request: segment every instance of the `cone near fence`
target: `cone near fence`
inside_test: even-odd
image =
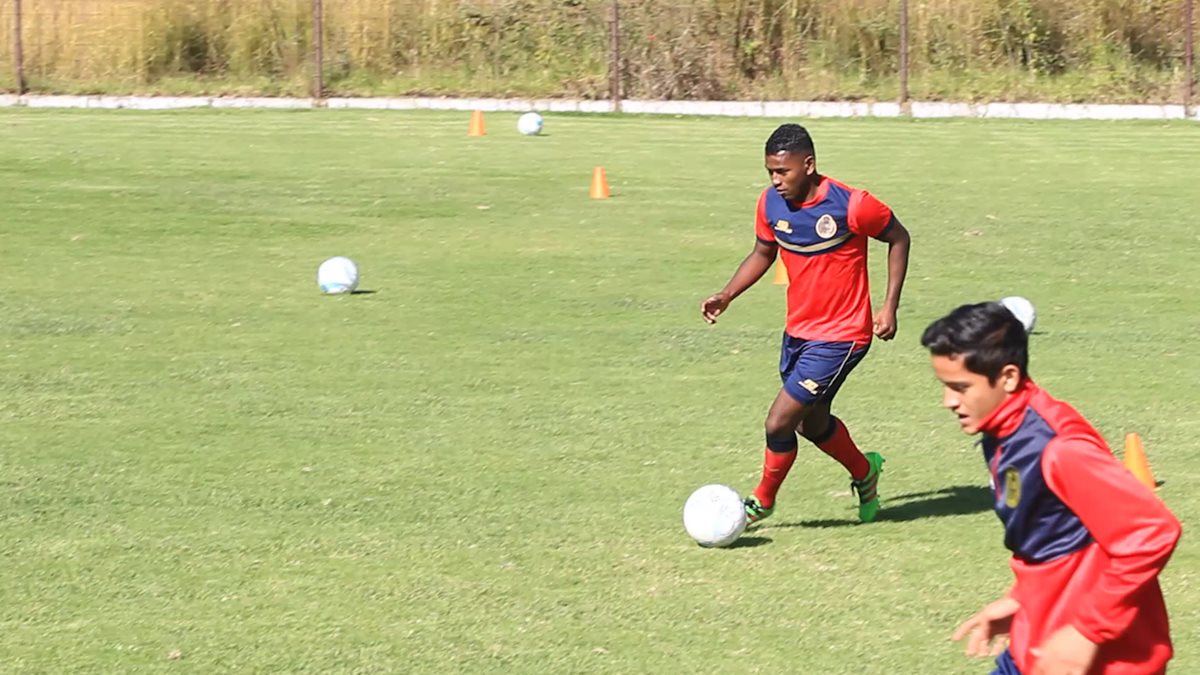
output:
[[[486,134],[485,125],[483,114],[479,109],[472,112],[469,125],[468,136],[472,137],[483,136]]]

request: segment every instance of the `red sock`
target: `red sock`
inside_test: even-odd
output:
[[[754,493],[763,507],[772,508],[776,495],[796,458],[798,453],[794,450],[786,453],[776,452],[767,449],[765,453],[762,478]]]
[[[861,480],[867,476],[870,470],[869,462],[855,444],[842,420],[831,416],[831,422],[834,426],[833,432],[828,438],[817,445],[817,447],[844,466],[850,472],[852,480]]]

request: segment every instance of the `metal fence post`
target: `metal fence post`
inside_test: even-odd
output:
[[[899,37],[900,41],[899,62],[899,101],[903,115],[909,113],[909,45],[908,0],[900,0],[900,16]]]
[[[1184,116],[1189,118],[1192,111],[1192,100],[1194,92],[1195,80],[1194,63],[1193,59],[1194,45],[1193,0],[1184,0],[1184,71],[1185,83],[1183,95]]]
[[[612,112],[620,112],[622,95],[621,88],[621,56],[619,12],[619,0],[612,0],[609,12],[610,42],[610,58],[609,91]]]
[[[24,95],[27,91],[27,86],[24,68],[22,33],[22,0],[14,0],[13,55],[17,95]]]
[[[311,97],[319,102],[324,98],[325,90],[323,71],[323,15],[322,0],[313,0],[312,6],[313,16],[313,67],[314,71],[311,86]]]

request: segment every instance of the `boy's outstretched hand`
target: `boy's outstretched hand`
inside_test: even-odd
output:
[[[967,637],[965,653],[969,656],[985,657],[1000,655],[1007,643],[1006,638],[1011,626],[1012,618],[1020,607],[1018,602],[1010,597],[1005,597],[991,603],[960,625],[954,633],[951,639],[957,641]]]

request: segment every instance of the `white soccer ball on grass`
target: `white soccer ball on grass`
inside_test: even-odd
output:
[[[535,112],[527,112],[519,117],[517,124],[517,128],[520,133],[528,136],[540,134],[544,125],[544,121],[541,115]]]
[[[357,266],[351,259],[341,256],[336,256],[326,260],[319,266],[317,280],[321,291],[326,294],[340,294],[351,293],[357,288],[359,281],[359,274]]]
[[[748,524],[743,501],[737,492],[728,486],[717,484],[710,484],[701,487],[694,491],[685,503],[683,511],[683,523],[686,531],[699,545],[706,547],[722,547],[730,545],[740,537]]]

